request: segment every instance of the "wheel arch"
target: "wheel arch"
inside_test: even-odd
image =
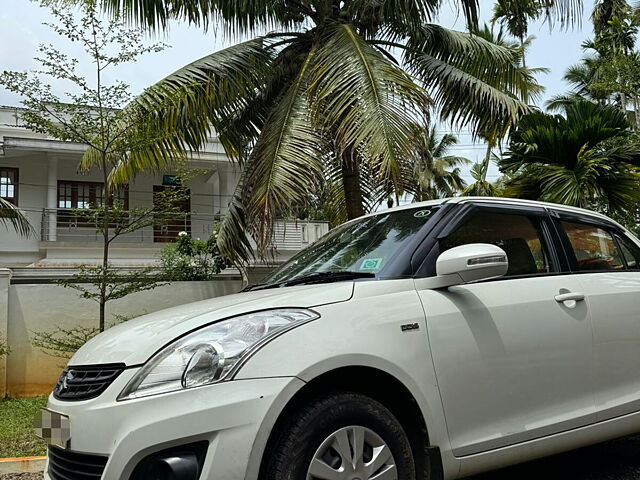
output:
[[[264,478],[266,464],[265,460],[275,446],[280,432],[284,425],[289,414],[316,396],[330,392],[349,391],[366,395],[384,405],[398,420],[407,434],[412,447],[419,444],[420,449],[415,449],[416,470],[420,476],[419,480],[433,479],[428,472],[434,470],[438,479],[441,466],[438,449],[429,446],[429,434],[424,413],[419,403],[408,387],[394,375],[376,367],[361,365],[350,365],[335,368],[321,373],[309,380],[291,396],[279,413],[266,442],[260,459],[258,479]]]

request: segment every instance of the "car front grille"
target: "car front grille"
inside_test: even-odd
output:
[[[74,401],[91,399],[97,397],[108,388],[111,384],[125,369],[125,364],[110,364],[104,365],[69,367],[64,370],[54,388],[53,394],[56,399],[63,400]]]
[[[49,476],[54,480],[98,480],[102,477],[108,458],[104,456],[84,454],[66,450],[53,446],[49,446],[48,451],[49,464],[48,469]]]

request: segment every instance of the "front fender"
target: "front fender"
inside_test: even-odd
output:
[[[321,314],[321,318],[294,329],[276,338],[256,352],[239,371],[236,378],[243,379],[279,376],[297,377],[306,382],[339,368],[357,366],[375,368],[392,376],[402,383],[413,396],[424,416],[431,443],[441,448],[446,477],[451,478],[457,474],[458,461],[452,456],[430,351],[423,307],[411,280],[357,282],[353,297],[350,301],[314,308]],[[255,445],[252,458],[261,458],[270,432],[279,415],[296,392],[289,392],[290,396],[277,403],[278,412],[267,420]],[[409,323],[418,325],[417,329],[403,330],[401,326]],[[250,479],[257,478],[257,471],[252,464]]]

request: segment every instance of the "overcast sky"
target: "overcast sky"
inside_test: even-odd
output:
[[[48,10],[29,0],[0,0],[0,70],[27,70],[37,67],[33,60],[39,44],[53,43],[60,49],[81,59],[77,48],[64,42],[46,26],[41,24],[50,20]],[[132,91],[136,93],[186,64],[230,44],[233,40],[222,38],[213,32],[206,33],[195,27],[174,23],[167,35],[160,39],[172,47],[162,52],[143,56],[135,64],[127,64],[111,73],[131,86]],[[592,35],[591,26],[588,18],[593,2],[586,2],[582,24],[568,31],[564,31],[557,27],[550,32],[549,25],[539,22],[532,25],[529,32],[536,37],[527,57],[528,66],[549,68],[551,73],[540,75],[539,80],[547,89],[544,98],[566,91],[567,87],[562,80],[565,69],[579,60],[582,55],[581,43]],[[445,6],[442,10],[439,23],[452,28],[463,29],[464,23],[453,7]],[[459,154],[465,154],[475,161],[481,149],[471,148],[467,135],[462,135]],[[0,87],[0,105],[19,105],[21,99]],[[493,0],[480,0],[482,16],[484,20],[490,19]]]

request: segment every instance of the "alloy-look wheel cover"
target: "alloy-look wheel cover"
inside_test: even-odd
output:
[[[382,438],[370,429],[360,426],[348,426],[335,431],[324,440],[313,456],[307,472],[307,480],[397,480],[398,476],[395,461],[391,450]]]

